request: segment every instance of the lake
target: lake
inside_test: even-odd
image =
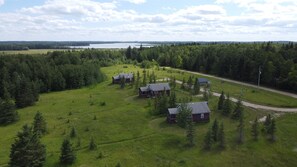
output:
[[[141,44],[144,47],[151,47],[155,46],[153,44],[141,43],[103,43],[99,44],[91,44],[88,46],[70,46],[70,48],[82,48],[86,49],[88,48],[105,49],[125,49],[129,47],[130,45],[133,49],[133,47],[138,48],[140,48]]]

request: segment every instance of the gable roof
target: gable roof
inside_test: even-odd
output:
[[[133,73],[120,73],[119,75],[115,76],[113,76],[113,79],[121,79],[119,78],[132,79],[133,77]]]
[[[170,88],[169,83],[158,83],[154,84],[148,84],[148,86],[147,86],[149,90],[154,91],[163,91],[165,89],[166,90],[170,90]]]
[[[148,84],[148,85],[144,87],[140,87],[140,90],[143,91],[164,91],[164,89],[166,90],[170,90],[170,88],[169,83],[157,83],[155,84]]]
[[[208,83],[210,81],[208,79],[204,78],[198,78],[198,82],[201,83]]]
[[[204,102],[206,101],[202,102],[199,102],[187,103],[187,106],[192,109],[192,114],[199,114],[206,113],[210,113],[210,110],[208,106],[208,102]],[[169,114],[178,114],[179,112],[179,106],[176,108],[169,108],[168,110]]]

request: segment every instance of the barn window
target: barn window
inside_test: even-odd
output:
[[[204,114],[202,112],[201,117],[201,119],[204,119]]]

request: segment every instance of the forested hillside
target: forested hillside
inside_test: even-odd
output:
[[[45,55],[36,55],[32,56],[28,55],[0,55],[0,98],[5,99],[14,99],[17,107],[21,108],[32,105],[38,100],[39,93],[54,91],[59,91],[67,89],[74,89],[100,82],[104,79],[104,76],[100,70],[100,66],[105,66],[113,64],[123,57],[118,55],[121,52],[108,51],[86,50],[84,51],[77,51],[73,52],[69,51],[61,52],[56,51]]]
[[[139,49],[133,48],[128,48],[126,52],[126,57],[141,62],[156,60],[161,66],[167,66],[205,73],[233,79],[257,84],[258,80],[259,68],[261,72],[261,85],[263,85],[293,92],[297,92],[297,44],[292,43],[284,44],[280,44],[268,42],[269,43],[246,43],[224,44],[208,44],[202,45],[198,44],[186,45],[172,45],[170,46],[166,45],[150,48],[143,48]]]

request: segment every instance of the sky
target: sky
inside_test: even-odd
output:
[[[0,0],[0,41],[297,41],[297,0]]]

